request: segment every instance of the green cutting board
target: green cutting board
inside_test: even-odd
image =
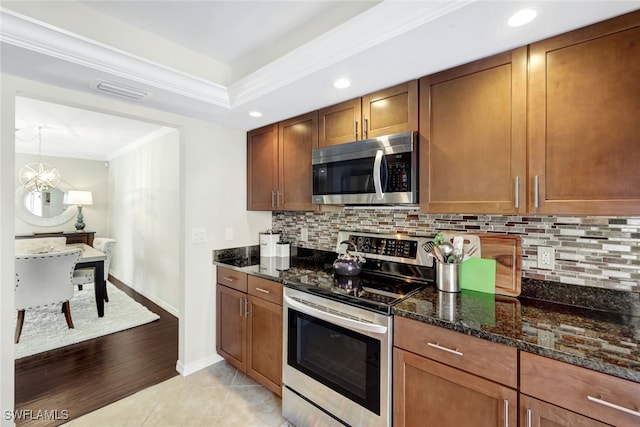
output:
[[[486,293],[495,294],[496,274],[496,260],[492,259],[475,258],[471,258],[460,264],[459,278],[460,288]]]

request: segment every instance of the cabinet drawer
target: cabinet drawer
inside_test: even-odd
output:
[[[248,276],[248,294],[255,296],[264,300],[272,302],[279,305],[282,305],[282,284],[277,282],[254,276]]]
[[[394,319],[394,345],[415,353],[514,388],[517,388],[517,350],[510,347],[424,323],[397,316]]]
[[[533,354],[520,352],[520,389],[522,393],[529,395],[612,425],[621,426],[640,426],[640,384],[605,374]]]
[[[247,274],[243,273],[230,269],[222,267],[217,267],[217,283],[221,284],[228,287],[235,289],[241,292],[247,292]]]

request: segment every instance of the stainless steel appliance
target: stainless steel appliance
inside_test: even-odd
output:
[[[435,279],[435,267],[421,245],[432,238],[401,235],[385,235],[356,232],[340,232],[337,241],[349,240],[356,245],[356,253],[367,258],[358,276],[337,276],[330,270],[310,273],[287,281],[284,288],[283,402],[283,416],[298,426],[324,425],[375,426],[390,426],[392,414],[391,387],[392,363],[392,337],[393,319],[390,312],[393,305],[423,288]],[[345,248],[338,244],[337,252]]]
[[[312,201],[316,204],[380,205],[389,204],[418,204],[417,163],[418,162],[416,132],[409,132],[316,149],[312,152],[313,178],[313,192]]]

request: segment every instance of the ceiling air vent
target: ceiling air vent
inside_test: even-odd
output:
[[[90,85],[91,88],[99,92],[105,93],[125,98],[130,100],[141,101],[150,97],[153,95],[152,93],[118,83],[95,79]]]

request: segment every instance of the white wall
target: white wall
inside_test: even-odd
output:
[[[107,181],[107,174],[108,170],[103,161],[56,157],[42,156],[42,161],[57,168],[62,179],[75,190],[92,191],[93,205],[83,207],[83,213],[86,231],[95,231],[97,236],[108,236],[108,215],[109,199]],[[35,232],[62,231],[75,231],[76,216],[67,222],[58,226],[44,227],[30,224],[17,217],[15,221],[15,234],[29,234]],[[15,165],[16,173],[14,179],[14,189],[19,186],[18,175],[20,168],[26,164],[37,161],[38,155],[15,153]],[[69,208],[77,211],[77,207],[73,206]]]
[[[180,223],[179,167],[180,163],[180,134],[176,128],[168,133],[112,160],[109,165],[110,221],[110,236],[118,241],[114,250],[110,270],[112,275],[178,317],[180,303],[179,250],[176,244],[180,239],[180,229],[176,225]]]
[[[152,122],[180,129],[180,221],[175,225],[179,239],[173,243],[181,257],[177,260],[180,282],[179,368],[185,375],[220,359],[215,352],[215,277],[211,259],[212,249],[258,244],[258,233],[271,227],[271,212],[246,212],[246,136],[245,132],[146,108],[142,105],[125,103],[106,97],[78,92],[2,74],[0,84],[2,99],[0,142],[2,156],[0,160],[0,229],[2,233],[0,249],[0,283],[12,283],[14,271],[13,260],[14,208],[13,198],[14,158],[15,96],[21,94],[70,105]],[[2,285],[0,305],[1,327],[0,410],[13,408],[13,309],[13,288]],[[203,244],[190,244],[191,229],[203,226],[209,239]],[[233,229],[233,239],[225,241],[225,230],[228,226]],[[3,419],[2,426],[13,424]]]

